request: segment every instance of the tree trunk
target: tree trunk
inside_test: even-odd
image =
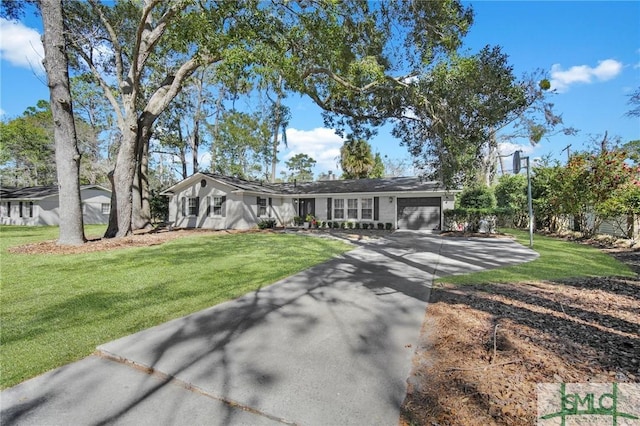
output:
[[[112,191],[115,193],[116,209],[112,208],[109,226],[105,234],[105,238],[123,237],[132,233],[132,190],[136,166],[136,153],[137,131],[138,125],[135,117],[135,113],[131,112],[127,116],[128,126],[125,127],[126,133],[122,135],[121,145],[118,151],[115,167],[112,173]]]
[[[192,139],[192,154],[193,170],[193,174],[199,172],[198,152],[200,143],[199,130],[199,118],[195,118],[194,127]],[[199,117],[200,113],[198,110],[196,117]]]
[[[280,118],[280,111],[281,99],[278,95],[275,108],[274,128],[273,129],[274,134],[273,137],[273,146],[271,162],[271,179],[270,179],[272,183],[276,181],[276,168],[277,164],[278,144],[278,131],[279,133],[281,123]]]
[[[152,132],[150,124],[141,123],[139,126],[139,133],[137,141],[136,154],[137,155],[134,179],[134,184],[132,190],[132,230],[147,229],[152,228],[150,205],[150,197],[148,177],[148,158],[149,144]]]
[[[58,244],[65,245],[82,245],[85,241],[79,178],[80,155],[77,145],[77,139],[72,107],[68,71],[68,64],[63,29],[63,12],[61,0],[41,0],[40,6],[43,22],[44,35],[43,40],[45,55],[44,66],[47,73],[54,127],[55,153],[59,193],[59,211],[60,223]]]

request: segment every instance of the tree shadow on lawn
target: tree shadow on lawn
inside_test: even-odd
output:
[[[417,236],[412,246],[396,238],[363,247],[288,278],[276,285],[257,289],[243,297],[101,346],[99,350],[107,356],[140,366],[165,378],[152,387],[146,387],[131,401],[93,421],[97,424],[109,424],[125,418],[140,405],[151,400],[167,385],[178,380],[189,388],[228,404],[221,425],[232,422],[239,406],[265,415],[296,421],[307,418],[323,419],[325,423],[344,424],[354,419],[369,424],[380,424],[379,415],[390,416],[389,423],[395,422],[406,391],[406,382],[436,267],[428,262],[437,261],[441,242],[434,237]],[[214,262],[211,245],[198,243],[196,248],[174,242],[171,254],[164,255],[163,263],[187,265],[191,262]],[[485,260],[478,260],[471,251],[455,255],[456,270],[495,266],[494,258],[507,254],[509,249],[495,247]],[[100,391],[95,384],[82,390],[89,395]],[[482,252],[482,245],[478,245],[478,257]],[[115,299],[103,303],[118,303]],[[152,261],[143,257],[139,261]]]
[[[417,268],[407,276],[408,266],[391,259],[384,265],[352,252],[293,276],[276,285],[258,289],[243,297],[104,345],[99,349],[107,356],[140,366],[165,378],[153,386],[140,389],[140,394],[115,411],[109,410],[100,418],[90,419],[95,424],[109,424],[128,417],[138,407],[154,398],[168,384],[178,381],[192,389],[226,403],[227,409],[219,424],[231,423],[240,406],[271,418],[323,418],[329,423],[343,423],[348,419],[358,418],[369,424],[376,423],[376,414],[397,415],[404,396],[411,357],[428,298],[431,277]],[[21,420],[27,420],[31,411],[53,409],[45,405],[23,410],[18,405],[7,409]],[[83,396],[100,392],[100,386],[87,379],[75,404],[82,405]],[[101,296],[96,304],[118,305],[121,298]],[[207,255],[203,248],[189,261],[206,261]],[[43,395],[52,390],[45,387],[38,391]],[[53,315],[51,311],[42,315],[49,318]],[[71,305],[82,300],[69,300]]]

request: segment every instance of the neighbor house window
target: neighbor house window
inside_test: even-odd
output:
[[[347,219],[358,219],[358,199],[348,199],[347,202]]]
[[[33,217],[33,202],[31,202],[33,201],[29,202],[28,211],[29,215],[27,216],[32,217]]]
[[[265,216],[267,215],[267,199],[265,198],[258,197],[257,200],[258,207],[258,211],[257,213],[258,217]]]
[[[108,203],[102,203],[101,206],[101,213],[104,214],[110,214],[110,204]]]
[[[199,198],[197,197],[189,197],[188,200],[188,215],[191,216],[197,216],[198,214],[198,210]]]
[[[344,199],[334,199],[334,219],[344,219]]]
[[[371,198],[366,198],[361,200],[362,201],[361,212],[361,219],[367,219],[371,220],[373,217],[373,199]]]

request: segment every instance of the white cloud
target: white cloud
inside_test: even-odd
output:
[[[34,70],[40,74],[44,74],[44,69],[42,63],[44,56],[44,49],[41,40],[41,36],[35,29],[27,27],[21,23],[0,18],[0,58],[7,61],[15,66]]]
[[[324,171],[337,169],[338,158],[340,154],[340,149],[343,143],[343,139],[339,136],[335,134],[334,130],[326,128],[316,128],[312,130],[300,130],[293,128],[286,129],[287,135],[288,149],[280,147],[281,152],[286,152],[281,161],[282,167],[284,167],[284,162],[293,156],[299,153],[303,153],[311,157],[317,162],[316,166],[316,170]]]
[[[594,82],[594,80],[603,81],[607,81],[619,75],[624,65],[620,62],[612,59],[607,59],[600,61],[596,67],[592,67],[585,65],[573,66],[567,70],[563,70],[560,64],[554,64],[551,69],[551,89],[555,89],[559,92],[566,92],[571,84],[582,83],[589,84]]]
[[[210,151],[210,150],[206,151],[206,152],[199,154],[198,159],[199,169],[202,170],[208,170],[211,165],[212,155]]]
[[[522,151],[522,154],[528,154],[532,153],[535,147],[531,146],[530,144],[522,145],[510,142],[500,142],[498,145],[498,150],[500,155],[510,155],[519,150]]]

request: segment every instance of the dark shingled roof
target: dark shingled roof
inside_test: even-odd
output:
[[[54,185],[50,186],[40,186],[20,188],[3,187],[0,191],[0,197],[3,199],[39,199],[50,196],[57,195],[58,193],[58,186]],[[82,185],[80,189],[85,189],[95,187],[98,185]]]
[[[317,194],[350,193],[385,192],[414,191],[435,191],[444,189],[438,182],[430,181],[425,181],[418,177],[395,177],[391,178],[367,179],[340,180],[320,181],[309,182],[272,184],[275,188],[280,188],[280,192],[291,194]]]
[[[207,173],[205,175],[242,190],[269,193],[294,195],[299,194],[327,194],[350,193],[385,192],[414,191],[436,191],[445,189],[437,182],[424,180],[418,177],[400,177],[373,179],[335,180],[292,183],[267,183],[247,181],[239,178]]]
[[[247,191],[261,192],[272,193],[277,193],[281,192],[278,189],[274,188],[272,184],[255,181],[248,181],[240,178],[234,177],[211,173],[202,173],[202,174],[217,180],[225,183],[236,188]]]

